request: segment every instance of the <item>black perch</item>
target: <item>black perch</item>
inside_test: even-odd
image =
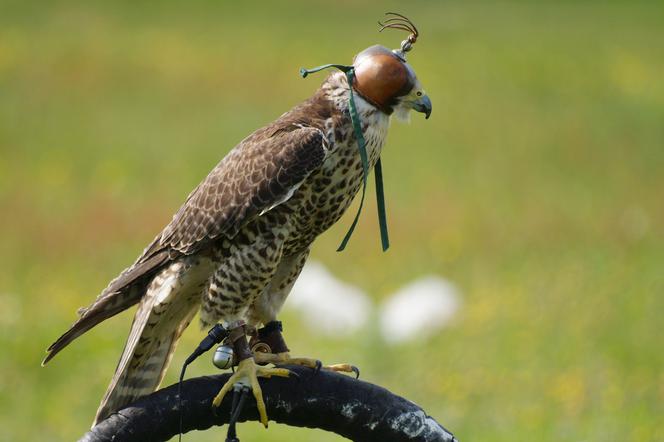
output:
[[[333,432],[354,441],[382,441],[453,442],[458,441],[452,434],[415,404],[379,386],[330,371],[322,371],[315,375],[311,369],[297,366],[287,366],[300,377],[261,379],[261,385],[270,419],[278,423],[299,427],[316,428]],[[79,440],[85,442],[132,442],[165,441],[180,433],[180,412],[178,408],[178,385],[174,384],[136,401],[102,421]],[[193,378],[182,383],[182,428],[185,433],[192,430],[204,430],[216,425],[224,425],[228,423],[232,399],[229,394],[218,409],[212,409],[212,400],[230,374]],[[259,420],[254,400],[249,400],[238,421]]]

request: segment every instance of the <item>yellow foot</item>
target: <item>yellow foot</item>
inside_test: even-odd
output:
[[[233,387],[238,382],[248,384],[251,388],[254,396],[256,400],[260,421],[267,429],[268,425],[268,418],[261,388],[259,383],[257,377],[264,377],[269,378],[273,376],[287,377],[292,373],[288,370],[283,368],[272,368],[257,366],[253,358],[249,358],[241,361],[238,366],[236,371],[227,381],[213,400],[213,406],[218,407],[221,403],[224,397]]]
[[[309,358],[292,358],[288,352],[273,354],[275,353],[268,353],[256,352],[255,355],[256,362],[260,364],[270,363],[284,365],[296,365],[305,366],[313,369],[317,372],[321,370],[321,369],[338,372],[355,373],[357,379],[359,377],[359,369],[355,366],[348,364],[336,364],[323,366],[320,360]]]
[[[340,364],[335,364],[324,366],[323,365],[323,369],[338,372],[355,373],[356,379],[359,378],[360,372],[358,367],[345,363]]]

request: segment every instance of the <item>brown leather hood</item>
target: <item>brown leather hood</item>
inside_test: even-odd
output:
[[[355,79],[353,87],[361,96],[388,114],[392,112],[391,106],[396,98],[408,94],[412,89],[416,81],[415,73],[405,60],[401,58],[391,50],[381,45],[374,45],[361,52],[355,57],[353,65],[355,69]]]

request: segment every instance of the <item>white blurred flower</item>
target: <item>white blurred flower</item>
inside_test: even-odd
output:
[[[387,300],[381,308],[380,323],[382,336],[388,343],[398,343],[429,335],[448,324],[460,308],[461,300],[457,289],[453,284],[438,276],[428,276],[419,279],[409,284],[398,291]]]
[[[329,335],[340,336],[349,335],[357,331],[366,324],[372,307],[371,303],[367,295],[359,288],[336,279],[322,264],[310,261],[305,266],[290,294],[286,303],[287,308],[298,310],[301,314],[307,326],[313,331]]]

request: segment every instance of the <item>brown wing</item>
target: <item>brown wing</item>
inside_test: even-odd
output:
[[[184,254],[191,254],[206,247],[222,234],[231,237],[235,236],[242,226],[260,214],[287,200],[308,175],[322,165],[327,149],[327,142],[321,129],[292,124],[282,128],[269,127],[250,136],[233,149],[189,196],[170,223],[144,254],[141,260],[147,259],[166,249]]]

